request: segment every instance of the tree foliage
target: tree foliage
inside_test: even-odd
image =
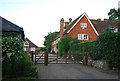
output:
[[[111,9],[110,9],[109,13],[108,11],[109,20],[120,20],[120,8],[116,10],[115,8]]]
[[[45,37],[44,46],[48,49],[49,53],[51,49],[51,44],[52,42],[59,33],[60,32],[55,32],[51,33],[52,32],[48,33],[47,37],[46,35]]]
[[[68,52],[69,51],[71,46],[76,43],[79,43],[79,41],[75,38],[66,37],[64,38],[60,41],[59,41],[57,45],[58,49],[58,54],[61,56],[65,56]]]
[[[92,54],[93,59],[96,60],[100,59],[104,60],[108,63],[110,67],[119,67],[120,69],[120,48],[119,50],[120,42],[120,34],[118,31],[117,33],[111,32],[106,32],[102,34],[101,34],[97,40],[95,41],[94,46],[94,47],[91,54]]]
[[[83,59],[83,54],[88,53],[90,53],[93,47],[93,45],[94,41],[91,42],[91,41],[87,42],[82,42],[73,44],[70,48],[70,50],[76,60],[82,61]]]

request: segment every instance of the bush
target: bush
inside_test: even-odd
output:
[[[30,60],[28,55],[24,55],[24,57],[22,61],[23,71],[23,75],[26,77],[35,77],[38,73],[38,72],[35,66],[33,66],[33,64],[31,60]]]
[[[93,47],[93,42],[95,41],[91,42],[82,42],[73,44],[70,48],[70,50],[76,60],[82,61],[83,59],[83,54],[88,53],[90,53]]]
[[[115,67],[120,68],[120,48],[119,50],[120,43],[120,33],[118,32],[119,33],[110,32],[106,32],[102,34],[101,34],[97,40],[95,41],[93,50],[92,51],[92,56],[94,60],[98,60],[99,59],[104,60],[108,63],[110,67]]]
[[[23,41],[20,34],[16,32],[3,32],[2,37],[3,35],[2,40],[2,74],[3,78],[7,78],[5,77],[10,78],[16,77],[20,76],[18,77],[23,76],[23,77],[26,76],[34,76],[38,73],[37,72],[35,67],[33,67],[32,63],[28,58],[27,56],[24,56],[23,49]]]
[[[78,43],[79,41],[77,39],[68,37],[63,38],[61,41],[58,42],[57,46],[58,50],[58,54],[61,56],[65,56],[69,51],[71,46],[75,43]]]

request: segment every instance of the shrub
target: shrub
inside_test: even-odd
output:
[[[76,60],[82,61],[83,59],[83,54],[88,53],[90,53],[93,47],[93,42],[89,41],[91,42],[82,42],[73,44],[70,48],[70,50]]]
[[[58,50],[58,54],[61,56],[65,56],[69,51],[71,46],[75,43],[78,43],[79,41],[77,39],[68,37],[63,38],[61,41],[58,42],[57,46]]]
[[[3,35],[2,40],[2,74],[3,78],[9,77],[8,78],[21,76],[25,77],[23,76],[35,76],[37,73],[37,71],[35,67],[33,67],[32,63],[28,58],[28,56],[24,56],[23,49],[23,41],[20,34],[17,32],[3,32],[2,37]]]
[[[93,50],[92,51],[92,56],[94,60],[96,60],[100,59],[104,60],[108,63],[110,67],[119,67],[120,69],[120,48],[119,50],[120,42],[120,33],[118,32],[119,33],[110,32],[106,32],[102,34],[101,34],[97,40],[95,41]]]

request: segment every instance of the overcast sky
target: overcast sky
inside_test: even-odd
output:
[[[25,36],[29,38],[32,42],[39,46],[43,46],[44,36],[46,36],[48,33],[49,32],[59,31],[60,28],[59,23],[61,18],[64,18],[66,22],[70,18],[74,19],[73,20],[79,16],[83,13],[86,12],[88,15],[90,19],[95,19],[102,18],[100,19],[108,18],[108,16],[107,14],[111,8],[118,8],[118,3],[120,0],[0,0],[0,16],[1,16],[19,26],[24,28],[25,34]]]

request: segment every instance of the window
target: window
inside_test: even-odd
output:
[[[88,35],[86,34],[78,34],[78,40],[88,40]]]
[[[117,28],[110,26],[106,28],[107,31],[116,32],[118,32],[118,28]]]
[[[113,32],[118,32],[118,28],[113,28]]]
[[[80,23],[80,27],[84,28],[83,29],[87,27],[87,23]]]
[[[29,42],[27,40],[24,44],[24,46],[29,46]]]
[[[30,50],[31,51],[35,51],[35,47],[31,47]]]
[[[24,48],[24,51],[26,51],[26,48]]]

